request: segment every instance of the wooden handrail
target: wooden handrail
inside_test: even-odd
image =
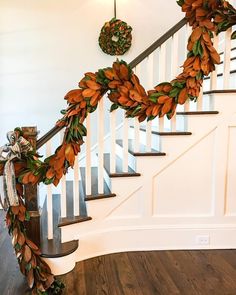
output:
[[[132,61],[129,64],[130,67],[133,68],[139,64],[141,62],[159,47],[172,36],[186,24],[187,22],[186,18],[184,18],[181,20],[174,26],[170,29],[156,41],[151,45],[144,51]]]
[[[64,128],[64,126],[58,127],[60,126],[55,126],[45,134],[38,140],[37,139],[36,145],[36,149],[39,149],[41,147],[55,135],[59,132]]]
[[[186,18],[184,18],[181,20],[174,26],[170,29],[156,41],[139,55],[132,61],[129,64],[130,67],[133,68],[139,64],[141,62],[159,47],[172,36],[187,23],[187,22]],[[55,126],[50,130],[38,140],[37,139],[36,148],[38,149],[41,147],[55,135],[59,132],[65,127],[63,126],[61,127]],[[105,91],[103,95],[106,93]]]

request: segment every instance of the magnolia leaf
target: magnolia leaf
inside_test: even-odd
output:
[[[18,229],[16,228],[14,228],[12,235],[12,244],[15,248],[15,246],[17,243],[18,233]]]
[[[28,245],[25,245],[24,248],[24,258],[25,262],[29,263],[28,262],[30,261],[32,254],[31,250]]]
[[[25,237],[23,233],[21,232],[19,232],[17,241],[19,245],[21,245],[22,246],[25,242]]]
[[[41,294],[45,294],[46,295],[47,293],[46,294],[45,289],[42,283],[43,282],[36,281],[36,287],[39,292],[37,293]],[[40,292],[44,292],[45,293],[40,293]]]
[[[19,206],[11,206],[11,210],[14,215],[17,215],[19,212]]]
[[[27,210],[25,213],[25,220],[28,221],[30,220],[30,214]]]
[[[34,250],[38,250],[39,249],[38,246],[37,246],[30,240],[26,238],[26,242],[29,247]]]
[[[114,103],[115,104],[112,104],[110,108],[110,112],[114,111],[115,110],[119,107],[119,105]]]
[[[54,276],[52,274],[48,274],[47,276],[47,280],[44,284],[45,288],[47,289],[51,286],[53,286],[54,278]]]
[[[236,31],[232,33],[231,38],[232,39],[236,39]]]
[[[29,272],[30,271],[32,267],[31,263],[27,263],[25,266],[25,269]]]
[[[29,272],[27,274],[27,281],[30,288],[32,289],[34,284],[34,272],[32,268],[31,268]]]
[[[36,258],[34,254],[32,254],[32,257],[30,262],[33,269],[34,268],[37,266],[37,262]]]
[[[14,248],[15,248],[15,251],[19,252],[17,251],[21,250],[21,244],[20,246],[17,242]]]

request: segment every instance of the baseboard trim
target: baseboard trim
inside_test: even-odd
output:
[[[91,229],[90,231],[86,230],[83,232],[76,231],[80,239],[80,246],[77,252],[76,262],[103,255],[120,252],[135,251],[171,250],[191,250],[214,249],[229,249],[236,248],[236,224],[217,225],[211,224],[202,225],[191,225],[184,226],[184,225],[169,227],[157,225],[145,226],[140,228],[134,227],[127,227],[105,228],[98,230]],[[197,244],[196,237],[200,235],[209,235],[209,245],[201,245]],[[63,236],[66,236],[64,232]]]

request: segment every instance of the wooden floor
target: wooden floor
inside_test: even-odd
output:
[[[198,294],[207,295],[236,295],[236,250],[210,250],[208,251],[167,251],[137,252],[121,253],[103,256],[78,263],[74,271],[61,277],[66,285],[65,295],[157,295],[173,295],[177,294],[186,295]],[[23,276],[20,274],[15,256],[14,257],[10,239],[6,230],[3,226],[3,221],[2,214],[0,214],[1,218],[0,235],[0,295],[21,295],[30,294]]]

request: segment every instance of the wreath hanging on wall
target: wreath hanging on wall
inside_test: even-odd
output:
[[[113,17],[110,21],[105,23],[102,28],[100,33],[99,40],[99,44],[101,48],[106,54],[113,55],[122,55],[128,51],[131,46],[132,41],[132,37],[131,30],[132,32],[132,27],[130,26],[125,22],[121,20],[114,18]]]

